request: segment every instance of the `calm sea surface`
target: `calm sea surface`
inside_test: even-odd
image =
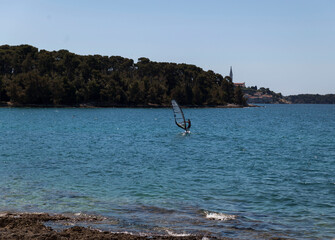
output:
[[[264,239],[279,236],[300,239],[335,239],[335,105],[267,105],[261,108],[231,109],[184,109],[185,116],[192,120],[191,134],[185,135],[174,123],[172,109],[30,109],[0,108],[0,211],[40,211],[52,213],[83,214],[96,215],[106,217],[94,227],[109,231],[154,234],[204,234],[242,239]]]

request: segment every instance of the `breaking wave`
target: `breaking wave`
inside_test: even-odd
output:
[[[181,233],[175,233],[169,230],[167,230],[165,231],[169,234],[168,235],[176,237],[182,237],[191,236],[191,234]]]
[[[205,211],[205,217],[208,219],[214,220],[227,221],[236,219],[238,217],[235,215],[231,215],[222,213],[218,213],[214,212]]]

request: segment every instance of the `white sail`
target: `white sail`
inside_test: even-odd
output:
[[[187,131],[189,130],[190,126],[191,125],[190,120],[186,121],[182,110],[179,106],[177,102],[174,100],[171,101],[172,104],[174,115],[176,125],[181,128]],[[188,127],[187,125],[188,122]]]

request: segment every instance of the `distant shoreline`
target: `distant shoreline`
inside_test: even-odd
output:
[[[142,108],[171,108],[171,105],[145,104],[132,105],[118,104],[96,104],[92,103],[73,105],[60,105],[38,104],[23,104],[7,102],[0,102],[0,107],[5,108],[88,108]],[[245,106],[234,104],[229,104],[225,105],[183,105],[180,107],[185,108],[242,108],[255,107],[259,107],[261,106],[250,104],[246,106]]]

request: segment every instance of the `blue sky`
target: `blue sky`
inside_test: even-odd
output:
[[[195,64],[205,70],[212,70],[225,76],[229,74],[229,67],[233,66],[234,82],[246,82],[247,86],[267,87],[276,92],[280,92],[284,95],[307,93],[317,93],[322,94],[335,93],[335,1],[331,0],[167,0],[76,0],[0,0],[0,45],[7,44],[11,45],[30,44],[40,49],[53,50],[65,49],[78,54],[118,55],[136,60],[140,57],[148,57],[151,61]]]

